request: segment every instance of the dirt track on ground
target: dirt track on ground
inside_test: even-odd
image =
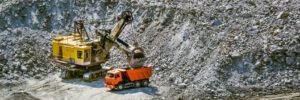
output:
[[[68,80],[63,80],[59,78],[57,74],[43,80],[33,80],[27,81],[27,83],[21,86],[12,88],[7,90],[5,89],[1,90],[2,99],[7,99],[11,100],[20,99],[22,98],[22,100],[26,99],[30,99],[53,100],[100,100],[98,99],[105,100],[146,100],[151,99],[156,96],[157,88],[153,87],[136,88],[132,89],[127,89],[123,91],[112,91],[109,89],[104,87],[104,80],[102,79],[89,83],[78,80],[80,79]]]

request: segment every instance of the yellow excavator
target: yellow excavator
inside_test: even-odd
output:
[[[132,22],[132,13],[129,11],[124,11],[118,18],[118,22],[112,30],[105,30],[101,32],[95,30],[96,37],[93,38],[89,36],[84,26],[83,21],[74,21],[74,30],[71,36],[59,36],[54,38],[52,44],[53,42],[53,55],[54,61],[65,65],[65,68],[62,69],[61,77],[64,79],[81,78],[86,81],[92,81],[100,78],[101,77],[105,76],[105,74],[108,69],[103,69],[100,64],[104,63],[109,57],[110,49],[114,46],[118,48],[122,51],[128,54],[128,50],[126,50],[119,45],[121,44],[128,48],[131,46],[122,40],[118,38],[120,34],[123,30],[125,26]],[[136,54],[139,55],[141,54]]]

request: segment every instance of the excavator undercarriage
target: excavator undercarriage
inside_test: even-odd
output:
[[[63,71],[61,73],[61,78],[66,79],[70,79],[79,78],[83,79],[83,80],[88,82],[93,81],[105,76],[105,73],[110,69],[103,69],[100,65],[89,67],[85,68],[87,67],[81,66],[76,65],[74,66],[69,66],[63,69]]]

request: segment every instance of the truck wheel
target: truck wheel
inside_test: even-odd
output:
[[[142,82],[143,86],[147,87],[149,85],[149,81],[147,80],[143,80]]]
[[[135,83],[135,87],[141,87],[141,85],[140,81],[136,81]]]
[[[123,90],[124,89],[124,85],[123,84],[120,84],[117,86],[117,90]]]

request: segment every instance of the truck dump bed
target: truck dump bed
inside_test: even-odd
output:
[[[130,80],[130,81],[134,81],[139,80],[147,79],[152,76],[152,66],[148,66],[148,67],[141,68],[128,70],[126,72]]]

